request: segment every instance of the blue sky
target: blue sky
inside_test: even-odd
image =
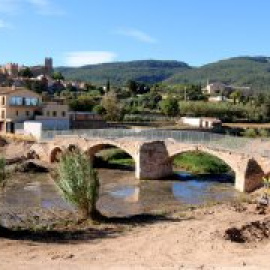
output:
[[[270,23],[269,16],[270,4],[269,0],[174,0],[0,0],[0,63],[15,62],[28,65],[42,63],[45,56],[52,56],[57,66],[62,65],[77,66],[94,63],[146,59],[180,60],[196,66],[226,58],[243,55],[263,55],[270,56],[269,36]]]

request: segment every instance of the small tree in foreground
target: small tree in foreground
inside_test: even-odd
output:
[[[96,206],[99,194],[99,181],[97,173],[93,168],[92,165],[86,155],[78,151],[73,151],[62,156],[60,162],[58,171],[57,184],[64,196],[66,200],[70,202],[76,206],[80,212],[83,218],[88,218],[89,216],[94,219],[99,216]]]

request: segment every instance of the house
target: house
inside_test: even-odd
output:
[[[98,114],[91,112],[83,112],[73,111],[68,115],[70,115],[71,127],[73,129],[98,129],[107,128],[108,126],[107,122]]]
[[[37,112],[39,111],[42,104],[42,100],[41,96],[34,92],[26,89],[27,88],[23,88],[12,86],[14,87],[0,87],[0,132],[15,132],[15,123],[21,122],[34,119]]]
[[[221,95],[222,96],[218,95],[220,96],[210,96],[208,99],[209,102],[223,102],[227,101],[227,98],[226,97]]]
[[[227,95],[235,90],[232,89],[232,87],[220,82],[215,82],[213,83],[208,83],[206,87],[203,90],[204,93],[211,96],[220,95]]]
[[[222,125],[222,121],[221,120],[217,118],[205,117],[182,117],[181,120],[182,123],[190,126],[195,127],[206,129],[210,129],[223,126]]]
[[[38,122],[42,123],[42,128],[45,130],[66,130],[70,129],[70,123],[69,106],[65,104],[57,102],[46,102],[48,103],[43,103],[41,110],[41,114],[40,115],[36,115],[35,120]]]
[[[251,95],[252,91],[251,87],[243,87],[231,85],[228,85],[221,82],[216,82],[210,83],[208,82],[205,88],[202,89],[202,91],[206,94],[210,96],[222,96],[229,97],[231,93],[235,91],[239,91],[244,95],[246,96]]]

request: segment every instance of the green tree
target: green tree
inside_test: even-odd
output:
[[[19,76],[26,78],[33,78],[33,74],[30,68],[28,67],[25,68],[19,72]]]
[[[92,111],[93,107],[97,104],[96,103],[93,97],[85,96],[80,96],[77,98],[73,98],[69,101],[69,105],[72,110],[77,111]]]
[[[55,80],[56,80],[60,81],[65,79],[62,73],[60,72],[55,72],[52,74],[52,78]]]
[[[58,171],[58,176],[56,182],[62,193],[65,199],[75,205],[78,209],[83,218],[88,218],[89,216],[93,219],[97,218],[100,215],[97,210],[96,205],[98,199],[99,193],[99,181],[97,173],[93,168],[87,156],[78,151],[74,151],[66,154],[61,157],[59,166]]]
[[[118,121],[123,119],[123,114],[124,112],[123,107],[119,100],[118,100],[117,96],[114,92],[110,92],[106,94],[105,94],[102,99],[101,104],[104,108],[106,111],[106,119],[112,121]]]
[[[106,110],[101,104],[97,104],[99,105],[94,106],[93,111],[94,112],[100,115],[102,115],[106,114]]]
[[[234,104],[239,103],[242,96],[242,93],[239,91],[235,91],[230,94],[230,98],[233,99]]]
[[[134,95],[138,94],[137,93],[137,90],[138,86],[137,82],[133,80],[129,80],[127,84],[128,86],[129,91]]]
[[[178,115],[180,111],[178,100],[174,98],[170,97],[168,97],[168,98],[160,102],[160,106],[162,113],[166,115],[167,116],[174,117]]]

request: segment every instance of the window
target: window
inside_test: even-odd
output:
[[[57,111],[53,111],[53,117],[57,117]]]
[[[26,111],[26,116],[30,116],[30,112],[28,111]]]
[[[66,112],[64,111],[62,111],[62,117],[66,117]]]
[[[30,98],[26,97],[28,98],[24,98],[24,105],[29,106],[37,106],[39,102],[40,101],[36,98]]]
[[[10,105],[17,106],[38,106],[39,104],[39,99],[37,98],[23,97],[13,96],[15,97],[11,97],[10,104]]]
[[[16,111],[16,116],[19,116],[19,111]]]
[[[46,117],[50,117],[50,111],[47,111],[46,115],[48,116]]]
[[[5,110],[2,110],[1,113],[1,118],[4,119],[5,119]]]
[[[11,97],[10,104],[10,105],[21,106],[23,105],[23,98],[21,97]]]
[[[5,105],[5,97],[2,97],[2,105]]]

